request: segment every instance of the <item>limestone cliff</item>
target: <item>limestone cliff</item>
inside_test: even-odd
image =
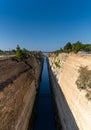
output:
[[[90,122],[91,121],[91,101],[88,101],[88,99],[85,97],[85,94],[86,92],[83,90],[81,91],[79,91],[77,87],[75,82],[77,80],[78,77],[78,70],[80,66],[88,66],[90,70],[91,69],[91,56],[88,55],[81,55],[81,54],[70,54],[66,56],[66,59],[64,60],[64,58],[59,58],[62,57],[62,56],[65,57],[66,54],[60,54],[60,55],[54,58],[53,56],[51,56],[49,57],[49,63],[51,67],[51,70],[52,70],[54,77],[55,77],[54,80],[56,79],[55,83],[56,82],[56,86],[58,82],[58,85],[60,87],[61,92],[59,92],[57,91],[57,88],[55,88],[54,95],[56,93],[56,98],[57,98],[56,102],[58,102],[58,110],[60,115],[59,115],[61,119],[61,121],[63,125],[63,130],[65,129],[66,130],[67,129],[67,130],[75,130],[75,129],[78,129],[78,130],[91,130],[91,123]],[[57,62],[60,60],[60,67],[57,67],[57,66],[55,68],[52,67],[55,66],[55,62],[57,60]],[[74,128],[74,125],[72,126],[73,123],[72,123],[72,120],[74,120],[75,121],[75,123],[78,126]],[[68,105],[68,108],[67,108],[67,105],[65,105],[65,101],[63,101],[65,97],[66,101]],[[63,66],[61,67],[61,63],[64,63]],[[69,110],[70,110],[72,114],[69,114]],[[65,128],[65,125],[68,126],[68,128]],[[65,124],[64,124],[64,121],[62,119],[65,119]],[[62,94],[64,95],[64,98],[63,98]],[[68,111],[68,114],[67,114],[67,111]],[[67,125],[67,123],[69,124]],[[53,82],[53,79],[52,82]],[[63,106],[63,109],[62,109]],[[62,92],[62,94],[61,93]],[[69,117],[68,116],[69,115]]]
[[[1,60],[0,63],[0,130],[27,130],[30,117],[31,117],[33,107],[36,95],[36,89],[38,88],[40,77],[42,66],[42,57],[32,56],[30,58],[23,62],[24,61],[18,62],[14,57],[13,59],[9,59]]]

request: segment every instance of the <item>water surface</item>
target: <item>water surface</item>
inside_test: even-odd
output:
[[[37,101],[37,106],[36,111],[37,109],[36,114],[36,118],[34,130],[56,130],[54,115],[54,111],[53,106],[51,94],[50,85],[48,71],[46,57],[44,60],[44,63],[42,75],[42,79],[40,84],[40,88]]]

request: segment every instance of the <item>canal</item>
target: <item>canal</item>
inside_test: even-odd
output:
[[[50,85],[48,71],[47,61],[45,57],[44,60],[44,62],[42,74],[40,86],[40,88],[37,99],[36,118],[34,128],[34,130],[56,130],[55,122],[54,111],[52,99]]]

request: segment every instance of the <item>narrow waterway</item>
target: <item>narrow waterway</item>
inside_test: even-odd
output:
[[[35,123],[34,130],[56,130],[54,115],[53,103],[52,100],[50,86],[48,71],[47,62],[45,57],[44,62],[44,64],[42,74],[42,79],[40,84],[40,88],[37,101],[36,112],[36,118]]]

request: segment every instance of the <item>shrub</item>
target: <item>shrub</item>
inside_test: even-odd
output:
[[[72,51],[72,46],[70,42],[68,42],[64,47],[64,52],[67,52],[68,53]]]
[[[81,89],[85,89],[87,92],[86,97],[89,99],[91,99],[91,71],[90,69],[89,71],[87,66],[83,67],[80,67],[78,71],[79,73],[78,79],[76,80],[76,84],[79,90],[80,89],[81,91]]]
[[[89,91],[88,93],[87,91],[86,98],[91,101],[91,92]]]
[[[22,49],[18,46],[16,51],[16,55],[17,59],[21,60],[25,60],[26,59],[29,57],[29,53],[26,49]]]
[[[59,66],[58,62],[55,62],[55,66],[59,68],[60,68],[60,64]]]

